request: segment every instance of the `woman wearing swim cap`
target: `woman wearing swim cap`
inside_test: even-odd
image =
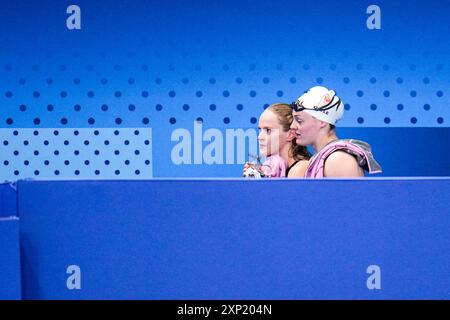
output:
[[[310,159],[308,167],[305,173],[305,177],[310,178],[335,177],[360,177],[364,176],[364,170],[370,173],[381,173],[381,168],[374,158],[371,151],[370,145],[363,141],[351,139],[339,139],[336,135],[335,128],[336,122],[342,118],[344,110],[344,104],[334,91],[321,86],[317,86],[312,88],[291,104],[293,111],[293,121],[291,127],[296,137],[296,143],[302,146],[306,146],[311,145],[315,152],[314,156]]]
[[[307,167],[310,154],[306,147],[297,145],[295,141],[295,136],[289,128],[293,120],[292,110],[289,104],[280,103],[276,103],[271,105],[261,114],[258,125],[259,131],[258,139],[261,155],[265,157],[266,161],[261,165],[261,170],[265,177],[286,177],[290,178],[303,177]],[[254,168],[247,162],[244,167],[244,176],[247,176],[246,171]]]

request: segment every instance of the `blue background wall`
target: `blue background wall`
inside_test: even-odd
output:
[[[215,128],[222,130],[255,128],[260,114],[268,104],[279,101],[291,102],[311,86],[319,84],[335,89],[345,103],[346,113],[340,124],[338,136],[367,139],[384,169],[383,175],[396,176],[449,175],[450,167],[450,91],[450,21],[442,14],[450,9],[448,1],[389,1],[265,1],[132,1],[2,1],[0,28],[0,180],[15,180],[20,178],[63,179],[109,178],[136,179],[156,177],[201,176],[223,177],[240,176],[242,165],[174,165],[171,160],[171,151],[176,143],[171,141],[171,133],[179,127],[193,131],[193,120],[202,119],[204,129]],[[81,7],[81,30],[66,29],[66,9],[72,3]],[[377,4],[381,9],[381,30],[370,30],[366,28],[367,6]]]

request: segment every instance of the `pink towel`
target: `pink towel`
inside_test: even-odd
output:
[[[286,170],[288,166],[288,164],[281,156],[277,155],[271,155],[265,160],[261,167],[261,169],[266,177],[272,178],[279,177],[285,177],[286,175]]]
[[[332,142],[327,145],[315,155],[311,159],[305,175],[306,178],[324,178],[324,169],[325,161],[329,155],[336,151],[345,151],[357,157],[358,164],[370,174],[381,173],[381,168],[374,158],[369,145],[363,141],[351,139],[340,139]]]

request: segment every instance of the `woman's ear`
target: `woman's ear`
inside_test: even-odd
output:
[[[287,134],[286,140],[287,142],[291,142],[296,139],[296,136],[294,132],[292,131],[294,130],[289,130],[288,135]]]
[[[320,122],[320,128],[324,128],[329,126],[330,124],[327,122],[319,120],[316,120]]]

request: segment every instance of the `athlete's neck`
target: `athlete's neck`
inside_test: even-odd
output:
[[[292,143],[286,143],[280,151],[279,155],[288,163],[288,166],[290,166],[295,160],[292,153],[291,152]]]
[[[317,153],[321,150],[329,143],[332,141],[337,140],[338,138],[334,132],[335,131],[331,132],[330,132],[322,136],[317,139],[316,143],[313,144],[313,148],[315,152],[316,153]]]

